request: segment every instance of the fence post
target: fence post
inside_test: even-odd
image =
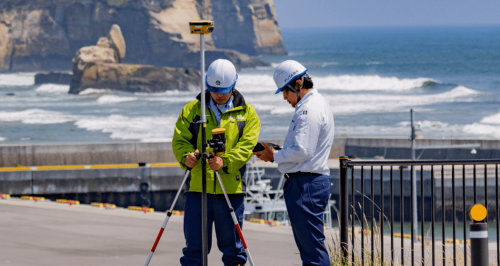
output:
[[[348,200],[348,186],[347,173],[348,165],[347,167],[348,157],[344,156],[339,157],[340,163],[340,191],[339,196],[340,218],[340,246],[342,254],[342,263],[347,263],[348,261]]]
[[[487,215],[487,211],[485,207],[479,204],[473,205],[470,210],[470,217],[474,220],[472,224],[470,224],[470,230],[469,234],[470,238],[471,254],[471,261],[474,266],[488,266],[489,264],[488,234],[488,224],[484,221]]]

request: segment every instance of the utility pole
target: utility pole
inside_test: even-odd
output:
[[[416,188],[417,184],[416,179],[417,181],[415,165],[412,168],[412,173],[413,177],[412,182],[412,188],[411,186],[413,196],[411,201],[412,220],[411,222],[413,226],[413,232],[412,232],[415,237],[413,238],[413,242],[418,242],[417,231],[418,233],[418,228],[417,197],[417,192]],[[412,161],[415,161],[416,159],[415,153],[416,149],[415,143],[416,133],[415,135],[416,128],[415,130],[414,122],[413,109],[410,110],[411,116],[411,156]],[[423,213],[422,215],[422,220],[423,218]]]

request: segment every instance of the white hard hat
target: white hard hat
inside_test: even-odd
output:
[[[220,93],[224,94],[230,91],[235,85],[238,78],[235,67],[230,61],[223,59],[218,59],[211,63],[207,71],[206,82],[207,90],[211,92]]]
[[[275,94],[277,94],[282,91],[284,87],[288,85],[291,81],[307,72],[307,69],[301,64],[296,61],[292,60],[287,60],[279,64],[274,73],[273,78],[278,88]]]

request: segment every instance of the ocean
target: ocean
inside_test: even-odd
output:
[[[270,67],[241,70],[236,87],[244,96],[246,101],[255,107],[262,123],[260,138],[284,138],[294,110],[280,95],[275,95],[276,88],[272,76],[275,67],[283,60],[293,59],[302,63],[313,78],[314,86],[329,102],[335,117],[335,135],[351,137],[410,137],[410,109],[414,109],[415,119],[420,128],[419,132],[426,138],[500,138],[500,26],[352,28],[282,30],[283,41],[290,55],[282,57],[260,57],[270,63]],[[195,98],[198,92],[171,92],[152,94],[116,92],[105,90],[88,89],[79,95],[68,95],[69,86],[52,84],[34,85],[34,73],[0,74],[0,144],[108,142],[140,141],[145,142],[170,141],[173,135],[175,121],[184,105]]]

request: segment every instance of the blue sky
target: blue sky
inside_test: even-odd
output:
[[[279,24],[282,29],[321,27],[343,27],[398,26],[421,26],[444,25],[500,25],[500,0],[274,0],[278,16]]]

